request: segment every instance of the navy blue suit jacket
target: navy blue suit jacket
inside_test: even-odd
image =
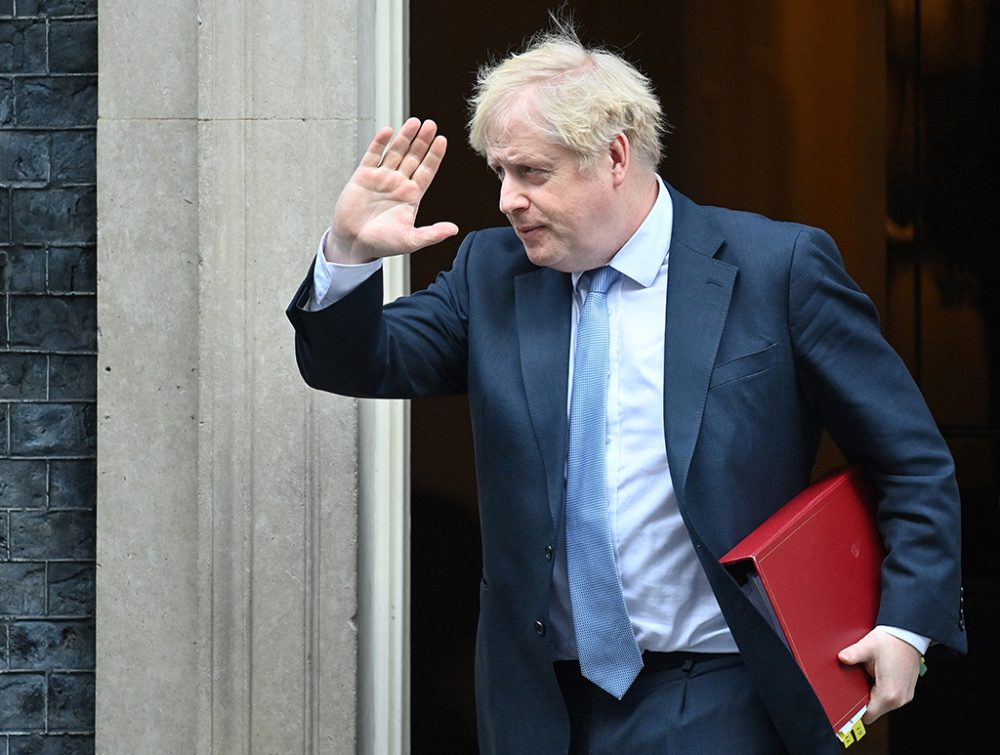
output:
[[[665,365],[663,406],[666,448],[678,504],[701,562],[756,684],[785,741],[794,753],[835,753],[841,749],[813,693],[783,645],[720,566],[717,559],[808,483],[822,427],[826,427],[849,460],[865,464],[880,492],[879,523],[888,547],[879,622],[911,630],[961,651],[966,645],[960,613],[959,506],[951,456],[904,364],[882,338],[874,306],[847,275],[834,242],[821,230],[695,204],[671,188],[674,216],[664,322]],[[316,313],[304,311],[312,280],[308,277],[287,311],[297,331],[297,358],[303,376],[312,387],[357,397],[414,397],[467,392],[475,444],[483,550],[476,674],[478,718],[483,753],[565,752],[569,723],[553,672],[551,643],[545,632],[553,561],[546,559],[546,546],[561,547],[571,308],[571,276],[531,264],[511,229],[489,229],[467,236],[452,267],[428,288],[383,307],[380,273],[333,306]]]

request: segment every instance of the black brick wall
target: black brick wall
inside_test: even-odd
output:
[[[0,0],[0,381],[0,755],[84,755],[94,752],[94,629],[96,441],[96,286],[95,131],[97,107],[97,0]]]

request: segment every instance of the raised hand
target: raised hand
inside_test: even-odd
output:
[[[438,134],[434,121],[409,118],[394,136],[392,128],[386,127],[377,133],[335,205],[330,233],[323,252],[329,262],[358,263],[382,257],[410,253],[439,242],[457,233],[457,226],[449,222],[439,222],[428,226],[416,227],[415,222],[419,204],[435,176],[446,151],[446,138]]]

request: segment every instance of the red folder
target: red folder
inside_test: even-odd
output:
[[[865,732],[859,721],[869,699],[871,682],[862,666],[845,666],[838,661],[837,652],[865,636],[875,626],[880,598],[880,569],[885,553],[875,520],[875,491],[863,470],[856,465],[822,479],[796,496],[721,559],[765,617],[772,621],[815,691],[835,731],[847,747]]]

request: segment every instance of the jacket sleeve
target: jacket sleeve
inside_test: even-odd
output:
[[[875,307],[845,272],[838,250],[830,237],[817,229],[803,229],[796,238],[789,277],[789,319],[802,391],[850,462],[864,463],[880,493],[878,523],[887,551],[882,570],[882,595],[878,623],[910,630],[962,652],[967,648],[961,604],[960,550],[960,504],[952,457],[919,391],[904,363],[881,335]]]
[[[306,383],[317,389],[356,397],[409,398],[465,392],[467,379],[468,303],[467,267],[474,234],[470,234],[463,243],[451,270],[441,274],[429,288],[382,306],[383,290],[381,270],[340,301],[319,311],[307,311],[304,307],[309,298],[312,276],[311,270],[285,312],[295,329],[296,360]]]

